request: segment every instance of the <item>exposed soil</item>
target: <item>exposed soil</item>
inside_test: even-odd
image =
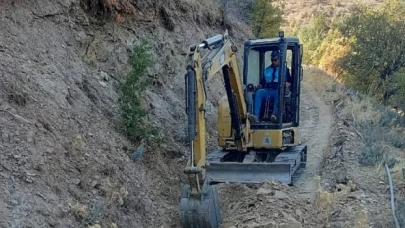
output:
[[[184,138],[186,118],[184,103],[184,83],[185,63],[182,55],[190,45],[224,31],[218,7],[209,0],[203,4],[197,1],[172,1],[159,5],[160,1],[136,1],[137,9],[131,7],[127,8],[135,12],[132,16],[125,13],[126,5],[114,4],[120,1],[99,1],[112,3],[113,11],[119,14],[113,20],[120,20],[127,16],[129,20],[112,23],[108,14],[96,8],[86,9],[80,0],[67,0],[9,1],[1,2],[0,13],[0,132],[1,136],[0,159],[0,227],[85,227],[98,224],[104,227],[169,227],[178,220],[177,212],[182,173],[188,153]],[[154,80],[143,95],[145,107],[151,111],[149,121],[160,129],[164,138],[162,143],[157,145],[146,145],[142,158],[138,161],[131,160],[131,155],[139,144],[128,141],[123,133],[118,131],[115,124],[118,111],[119,86],[130,69],[129,57],[132,52],[133,43],[139,44],[143,38],[150,42],[153,64],[148,70],[148,76]],[[210,134],[215,134],[215,104],[223,93],[221,80],[215,79],[210,83],[208,137],[210,144],[216,141]],[[249,34],[234,25],[230,33],[239,47]]]
[[[184,139],[186,118],[184,103],[184,53],[188,46],[224,31],[223,19],[218,7],[210,1],[204,2],[189,0],[166,1],[163,8],[160,1],[135,1],[138,8],[129,7],[135,14],[133,21],[122,21],[122,5],[114,9],[117,14],[114,19],[122,23],[111,23],[103,13],[86,9],[79,0],[7,1],[0,8],[0,135],[0,227],[87,227],[93,225],[105,227],[178,227],[178,202],[180,185],[186,181],[182,171],[189,153]],[[220,194],[223,205],[224,227],[356,227],[392,227],[386,177],[374,168],[358,165],[358,156],[362,146],[360,138],[353,126],[353,118],[344,111],[345,103],[339,104],[348,96],[341,96],[339,101],[333,92],[327,92],[327,76],[319,71],[308,69],[304,78],[301,103],[301,141],[308,145],[308,166],[294,187],[289,187],[270,182],[259,186],[221,185]],[[137,161],[131,160],[131,155],[139,144],[127,140],[124,134],[116,130],[114,121],[117,115],[118,88],[130,67],[128,60],[134,44],[144,38],[152,44],[153,65],[148,70],[148,76],[154,81],[147,89],[143,102],[150,111],[149,121],[160,128],[165,140],[160,145],[147,145],[143,157]],[[216,106],[224,92],[222,80],[218,77],[209,83],[207,126],[209,147],[214,148],[216,143]],[[247,26],[235,20],[231,26],[231,34],[241,53],[243,41],[252,37]],[[320,174],[320,183],[315,179]]]

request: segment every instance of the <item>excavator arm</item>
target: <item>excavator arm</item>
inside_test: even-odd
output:
[[[227,31],[224,35],[217,35],[205,40],[200,44],[191,46],[187,56],[187,74],[185,75],[186,89],[186,111],[188,115],[188,137],[191,147],[191,156],[186,168],[186,173],[195,175],[201,173],[204,177],[204,169],[206,154],[205,124],[206,102],[207,97],[206,90],[206,81],[210,80],[215,74],[221,70],[224,77],[224,81],[231,113],[233,134],[234,140],[238,150],[242,151],[245,143],[244,139],[243,124],[246,120],[247,112],[246,104],[244,98],[243,89],[236,54],[237,48],[228,37]],[[197,192],[200,190],[198,177],[196,178],[194,187]],[[208,49],[209,51],[203,58],[200,53],[202,49]]]
[[[220,220],[220,215],[216,187],[209,185],[205,179],[206,161],[206,135],[205,124],[206,102],[207,96],[206,91],[206,82],[214,77],[216,73],[222,71],[226,91],[230,109],[232,132],[232,136],[237,149],[242,152],[246,144],[244,128],[247,116],[247,109],[244,97],[242,83],[236,55],[237,48],[228,37],[227,30],[224,35],[217,35],[205,40],[200,44],[190,46],[187,56],[187,72],[185,76],[186,94],[186,110],[188,117],[188,138],[191,148],[191,155],[186,166],[185,171],[189,178],[189,183],[183,186],[180,205],[181,210],[180,214],[183,227],[216,227]],[[201,51],[207,50],[209,51],[201,58]]]

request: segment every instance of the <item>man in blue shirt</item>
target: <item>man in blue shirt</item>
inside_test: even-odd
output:
[[[264,76],[260,82],[259,89],[256,93],[254,103],[254,112],[251,121],[254,122],[258,122],[258,119],[261,106],[263,100],[268,96],[274,99],[274,107],[273,112],[271,116],[271,121],[274,122],[277,120],[276,115],[278,111],[278,90],[279,82],[278,84],[279,68],[280,61],[279,58],[279,51],[272,51],[271,58],[272,64],[264,70]],[[291,84],[291,77],[288,67],[284,76],[284,81],[286,82],[286,86],[289,87]]]

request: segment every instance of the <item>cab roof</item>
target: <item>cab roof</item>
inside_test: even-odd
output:
[[[245,46],[251,46],[267,44],[277,44],[280,42],[280,38],[279,37],[275,37],[275,38],[255,39],[250,39],[246,41],[245,42]],[[299,39],[296,37],[284,37],[285,42],[290,43],[300,43]]]

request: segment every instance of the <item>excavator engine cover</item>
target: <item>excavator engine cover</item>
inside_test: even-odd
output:
[[[180,202],[180,218],[182,227],[191,228],[219,228],[221,221],[219,201],[217,189],[215,185],[210,185],[204,184],[200,196],[192,196],[190,193],[190,185],[186,184],[187,185],[183,185]]]

